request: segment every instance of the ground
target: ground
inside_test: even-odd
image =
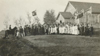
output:
[[[1,37],[0,42],[0,56],[100,56],[100,37],[96,36],[91,37],[87,36],[83,36],[67,35],[37,35],[35,36],[27,36],[22,38],[16,39],[12,37],[8,39],[2,39]]]
[[[35,37],[32,36],[28,37],[24,37],[24,39],[26,39],[30,41],[35,47],[39,47],[41,51],[42,50],[44,52],[46,52],[52,56],[100,56],[99,52],[100,54],[100,38],[98,37],[81,36],[69,35],[42,35],[44,36],[38,35],[40,36],[33,36]]]

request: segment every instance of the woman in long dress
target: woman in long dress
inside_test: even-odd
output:
[[[75,34],[75,26],[73,24],[71,31],[72,29],[72,34]]]
[[[70,28],[68,24],[67,29],[67,34],[70,34]]]
[[[63,26],[62,29],[62,34],[65,34],[65,26]]]
[[[72,34],[72,25],[70,25],[69,28],[69,34]]]
[[[68,25],[66,23],[65,28],[64,32],[65,30],[65,34],[68,34]]]
[[[51,30],[50,32],[52,35],[53,31],[53,27],[51,27]]]
[[[51,34],[51,27],[52,26],[48,27],[48,34]]]
[[[67,27],[65,25],[64,33],[67,34]]]
[[[78,26],[76,24],[74,27],[74,34],[77,35],[79,34]]]
[[[62,33],[61,24],[59,27],[59,33],[61,34]]]
[[[57,32],[57,28],[55,24],[54,31],[55,35]]]

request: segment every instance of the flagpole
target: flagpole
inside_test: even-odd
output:
[[[39,19],[37,15],[36,11],[35,9],[32,13],[35,20],[35,23],[38,24],[39,23]]]
[[[86,15],[85,10],[83,14],[84,16],[84,26],[86,22]]]
[[[75,15],[75,24],[77,24],[77,22],[78,12],[76,8]]]

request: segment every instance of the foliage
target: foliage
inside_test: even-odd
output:
[[[44,23],[47,24],[54,24],[56,20],[54,12],[54,10],[47,10],[44,16]]]

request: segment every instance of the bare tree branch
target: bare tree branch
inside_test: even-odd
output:
[[[14,22],[16,26],[19,26],[19,23],[18,19],[14,19]]]
[[[9,26],[9,22],[10,20],[8,16],[6,16],[6,17],[3,23],[4,23],[5,27],[6,30]]]

